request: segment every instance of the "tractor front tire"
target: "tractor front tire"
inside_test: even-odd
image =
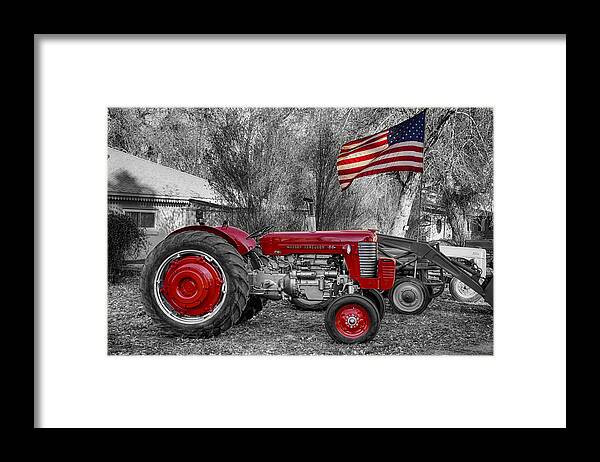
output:
[[[140,283],[141,298],[145,309],[156,322],[172,331],[189,336],[205,338],[216,336],[232,327],[241,317],[249,297],[248,273],[244,260],[235,248],[222,238],[210,233],[201,231],[187,231],[171,235],[158,244],[147,257],[141,274]]]
[[[325,313],[325,324],[326,330],[332,339],[338,342],[348,344],[354,344],[368,342],[377,334],[380,326],[380,318],[378,310],[372,301],[361,295],[344,295],[333,300],[330,304]]]
[[[418,279],[411,277],[402,277],[397,279],[394,285],[388,294],[388,298],[394,311],[401,314],[410,315],[416,315],[422,313],[427,307],[431,300],[430,290]]]

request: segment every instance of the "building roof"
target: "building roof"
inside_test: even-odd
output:
[[[218,194],[210,186],[207,180],[127,153],[109,147],[107,151],[108,157],[108,195],[119,195],[168,198],[188,200],[193,199],[205,201],[217,204],[221,203]]]

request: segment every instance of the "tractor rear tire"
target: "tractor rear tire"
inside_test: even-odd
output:
[[[416,315],[422,313],[427,307],[431,300],[430,290],[418,279],[411,277],[402,277],[397,279],[393,287],[389,290],[388,298],[394,311],[401,314],[410,315]]]
[[[326,310],[330,303],[331,303],[331,299],[326,300],[322,301],[310,301],[305,299],[297,298],[292,298],[291,302],[295,309],[299,311],[312,311],[317,312]]]
[[[379,312],[373,302],[364,296],[355,294],[351,295],[344,295],[333,300],[330,304],[325,313],[325,324],[326,330],[332,339],[338,342],[348,344],[364,343],[370,341],[377,333],[380,327],[380,319]]]
[[[265,307],[266,301],[261,297],[253,295],[249,295],[248,301],[240,318],[237,323],[241,324],[248,321],[254,317]]]
[[[244,260],[235,248],[222,238],[211,233],[200,231],[187,231],[171,235],[158,244],[147,257],[141,274],[140,283],[141,298],[145,309],[154,320],[171,331],[188,336],[205,338],[217,336],[232,327],[241,317],[249,297],[248,273]]]

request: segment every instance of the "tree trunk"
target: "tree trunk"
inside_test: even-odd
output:
[[[468,237],[467,220],[467,213],[455,203],[450,203],[447,207],[447,217],[452,230],[452,239],[462,246]]]
[[[419,235],[420,231],[419,214],[419,196],[418,189],[413,202],[414,205],[411,209],[408,224],[408,229],[406,232],[404,237],[412,239],[418,239],[422,236]]]
[[[410,172],[406,182],[403,185],[399,200],[397,212],[393,219],[393,225],[391,231],[391,235],[402,237],[406,235],[405,227],[409,222],[412,207],[418,194],[419,179],[419,175]]]
[[[405,183],[401,184],[402,189],[397,212],[394,218],[391,234],[400,237],[405,237],[408,231],[403,228],[408,225],[411,215],[411,210],[414,203],[416,207],[419,203],[414,201],[416,197],[418,201],[419,179],[424,173],[417,174],[410,172]],[[442,132],[443,128],[450,118],[451,115],[455,113],[455,109],[447,108],[441,115],[434,126],[428,129],[427,145],[426,149],[429,150],[435,146]],[[414,229],[414,235],[418,232]]]

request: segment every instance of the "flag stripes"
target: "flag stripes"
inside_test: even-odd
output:
[[[354,179],[358,178],[382,173],[386,173],[394,171],[406,171],[421,172],[423,171],[422,164],[417,166],[415,163],[404,163],[399,165],[391,166],[384,167],[376,170],[364,173],[360,173],[350,180],[343,180],[339,182],[343,189],[345,189],[350,185]]]
[[[345,157],[338,161],[337,166],[338,176],[342,189],[347,188],[354,179],[385,172],[406,170],[418,172],[422,172],[423,162],[423,143],[414,142],[397,144],[388,146],[386,141],[386,145],[378,149],[369,151],[369,154],[361,153],[355,157],[349,158]]]
[[[422,147],[420,147],[413,142],[407,143],[398,143],[389,147],[386,145],[383,149],[368,153],[367,152],[363,152],[350,156],[342,158],[337,161],[338,170],[340,170],[340,166],[348,165],[352,163],[359,162],[381,156],[385,154],[404,152],[408,153],[413,152],[418,152],[422,153]]]
[[[346,143],[342,146],[341,151],[342,153],[348,151],[352,150],[359,147],[378,140],[387,136],[388,131],[386,129],[385,131],[359,139]]]
[[[349,168],[339,169],[338,167],[338,174],[341,178],[342,176],[347,177],[347,176],[355,173],[359,173],[363,171],[371,171],[374,167],[389,163],[401,161],[407,161],[411,162],[422,163],[422,153],[412,152],[409,154],[399,154],[395,153],[383,155],[374,160],[367,160],[350,165]]]
[[[375,134],[345,143],[341,148],[338,157],[336,166],[339,180],[342,190],[346,189],[354,179],[372,175],[394,171],[410,171],[423,172],[424,134],[425,111],[416,116],[389,129]]]

